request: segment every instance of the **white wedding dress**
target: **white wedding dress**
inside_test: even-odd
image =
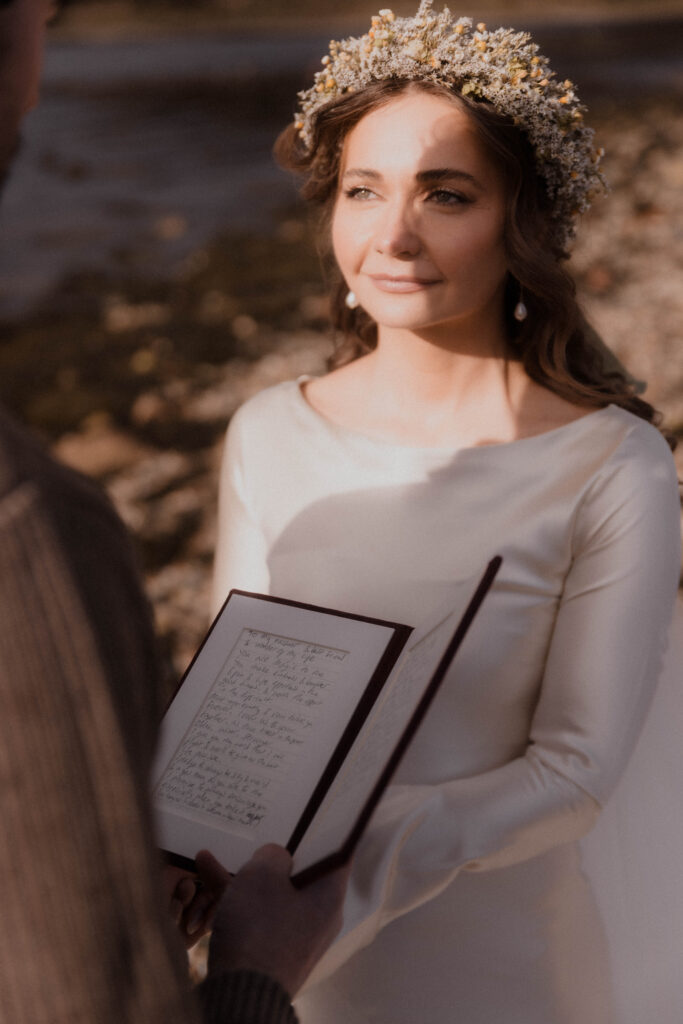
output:
[[[296,1006],[304,1024],[682,1024],[683,1018],[683,694],[683,668],[671,648],[664,681],[650,710],[678,579],[680,560],[680,517],[674,465],[666,444],[655,428],[612,405],[537,437],[457,451],[386,444],[333,425],[309,407],[296,381],[261,392],[236,414],[229,430],[222,473],[215,602],[235,586],[417,625],[437,608],[469,591],[492,554],[503,554],[504,565],[430,713],[360,846],[352,875],[342,935],[319,965]]]

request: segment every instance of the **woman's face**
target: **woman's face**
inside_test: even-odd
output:
[[[505,197],[497,169],[485,151],[464,108],[448,98],[412,89],[366,115],[348,135],[342,155],[338,190],[332,221],[332,238],[335,255],[344,278],[363,308],[380,326],[417,330],[460,324],[475,326],[490,317],[500,323],[506,266],[503,242]]]

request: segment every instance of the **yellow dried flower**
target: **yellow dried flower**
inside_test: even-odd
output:
[[[590,188],[600,189],[604,181],[598,168],[600,154],[593,155],[592,132],[583,125],[583,114],[571,80],[558,80],[528,34],[504,28],[488,30],[485,22],[474,23],[470,18],[454,18],[446,7],[439,15],[433,10],[435,0],[421,0],[415,17],[398,17],[388,8],[373,17],[367,34],[330,43],[330,53],[310,88],[300,94],[300,106],[295,123],[305,146],[313,145],[316,115],[330,100],[343,97],[374,82],[398,78],[439,80],[464,95],[486,100],[525,130],[534,149],[538,170],[546,183],[560,240],[567,241],[572,237],[574,212],[587,206]]]

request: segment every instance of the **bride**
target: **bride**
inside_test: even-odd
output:
[[[637,980],[617,932],[633,915],[612,913],[596,880],[624,910],[631,854],[604,827],[590,849],[580,844],[618,789],[629,821],[652,820],[649,836],[626,830],[635,843],[656,845],[667,827],[665,806],[654,818],[644,777],[658,763],[640,755],[637,782],[626,794],[620,783],[648,713],[661,665],[681,565],[679,505],[674,461],[653,409],[638,396],[581,316],[563,263],[578,214],[602,187],[598,158],[572,83],[558,81],[526,35],[433,13],[425,0],[413,19],[382,11],[366,36],[333,44],[313,87],[302,95],[299,116],[277,143],[281,162],[307,175],[303,193],[320,207],[340,277],[332,308],[342,339],[328,375],[275,386],[245,404],[230,425],[222,471],[215,600],[234,586],[414,624],[471,584],[496,550],[505,557],[498,581],[356,855],[342,936],[320,965],[297,1007],[304,1022],[516,1024],[679,1024],[683,1002],[677,975]]]

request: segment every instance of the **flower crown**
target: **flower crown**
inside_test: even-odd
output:
[[[534,150],[538,172],[543,179],[553,207],[553,217],[561,244],[566,245],[575,233],[575,219],[606,186],[598,165],[604,152],[593,150],[593,131],[583,123],[584,108],[579,102],[571,80],[559,81],[528,33],[501,28],[489,31],[482,22],[474,26],[471,18],[454,19],[447,7],[438,15],[432,11],[432,0],[422,0],[416,16],[402,19],[386,8],[373,17],[368,34],[332,42],[311,88],[299,93],[300,107],[294,124],[307,151],[312,148],[316,117],[328,103],[358,91],[373,82],[395,78],[441,82],[463,95],[489,102],[497,111],[510,117],[526,134]]]

